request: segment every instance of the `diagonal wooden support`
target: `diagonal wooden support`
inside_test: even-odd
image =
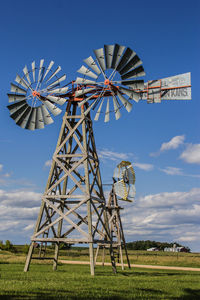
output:
[[[74,210],[75,210],[84,203],[88,201],[88,199],[84,200],[86,199],[83,200],[74,207],[69,210],[64,214],[60,211],[52,204],[51,203],[51,202],[46,199],[43,198],[44,201],[49,204],[49,206],[53,208],[54,212],[58,212],[56,213],[61,216],[57,218],[57,219],[53,221],[47,226],[43,228],[34,235],[34,237],[36,237],[40,235],[45,231],[52,227],[61,220],[64,219],[66,219],[67,221],[69,220],[65,218],[68,217],[66,216],[74,212]],[[72,225],[74,225],[73,223]]]

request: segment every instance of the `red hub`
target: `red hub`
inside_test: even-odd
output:
[[[109,85],[110,83],[109,79],[105,79],[104,83],[105,85]]]
[[[34,90],[32,93],[33,97],[40,97],[40,93]]]

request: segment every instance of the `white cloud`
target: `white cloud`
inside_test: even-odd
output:
[[[194,188],[187,192],[167,192],[147,195],[139,198],[139,202],[138,204],[142,207],[150,207],[148,208],[154,207],[158,207],[156,208],[163,207],[167,207],[172,206],[172,207],[189,204],[192,205],[192,203],[196,202],[200,203],[200,188]]]
[[[182,170],[180,168],[172,167],[168,166],[170,167],[166,167],[165,169],[160,169],[160,170],[169,175],[183,175]]]
[[[1,186],[6,186],[4,187],[13,186],[11,187],[15,186],[26,187],[32,187],[36,185],[24,178],[13,178],[13,172],[8,173],[8,172],[6,173],[1,173],[0,176],[0,182]]]
[[[122,153],[111,151],[106,149],[104,150],[99,150],[98,153],[99,158],[107,160],[116,161],[128,160],[132,160],[134,156],[134,154],[132,153]],[[152,170],[155,167],[151,164],[144,163],[140,163],[134,162],[133,165],[134,166],[138,168],[143,170],[148,171]]]
[[[53,160],[49,160],[47,161],[46,161],[44,166],[47,167],[51,167],[52,161]]]
[[[28,225],[23,229],[26,231],[32,230],[33,229],[35,224],[33,223],[32,223]]]
[[[166,167],[162,169],[158,169],[161,171],[169,175],[176,175],[190,177],[196,178],[200,178],[200,175],[198,174],[191,174],[183,173],[183,172],[181,168],[172,167],[168,166],[170,167]]]
[[[159,213],[154,213],[146,217],[142,220],[141,219],[141,224],[148,224],[153,222],[151,221],[153,221],[157,218],[158,214]]]
[[[160,148],[158,152],[150,153],[150,156],[156,157],[156,156],[160,155],[161,152],[173,149],[177,149],[180,145],[184,143],[185,137],[186,136],[182,135],[180,136],[176,136],[172,138],[169,142],[166,142],[162,143]]]
[[[134,163],[133,166],[139,167],[137,168],[147,171],[153,170],[152,169],[155,167],[151,164],[137,163],[136,163]]]
[[[6,231],[9,230],[13,230],[19,223],[19,221],[13,221],[7,220],[9,221],[5,221],[1,223],[0,222],[1,227],[0,225],[0,232]]]
[[[118,159],[123,160],[127,160],[130,155],[131,154],[125,153],[121,153],[112,151],[105,149],[103,150],[98,150],[98,154],[99,158],[112,160],[115,161],[120,160]]]
[[[200,229],[200,221],[199,217],[200,213],[200,188],[195,188],[184,192],[167,192],[155,194],[152,194],[137,198],[134,203],[128,203],[124,204],[124,210],[121,211],[123,226],[127,241],[142,240],[152,240],[174,242],[179,242],[185,246],[192,247],[192,251],[200,251],[200,245],[199,240],[197,237],[197,233]]]
[[[177,149],[182,143],[183,145],[184,139],[185,141],[185,136],[183,135],[179,136],[177,136],[173,137],[170,141],[162,144],[160,150],[160,151],[164,151],[172,149]]]
[[[11,175],[11,173],[4,173],[0,174],[0,182],[3,186],[6,182],[5,178],[9,178]],[[3,170],[3,166],[4,165],[0,164],[0,172],[4,171]]]
[[[9,192],[2,190],[0,190],[0,201],[1,205],[16,207],[34,207],[40,203],[41,201],[41,194],[36,192],[25,190],[21,190],[9,191]]]
[[[195,241],[199,239],[198,235],[197,234],[194,236],[183,236],[178,238],[177,241],[184,242],[188,242]]]
[[[4,205],[0,205],[0,215],[1,219],[0,220],[0,224],[2,223],[3,225],[5,219],[6,220],[21,220],[23,219],[28,221],[29,222],[31,220],[36,220],[38,212],[39,212],[39,206],[31,207],[14,207],[10,206],[10,207]]]
[[[184,150],[180,156],[181,159],[188,163],[193,163],[200,164],[200,144],[189,144],[186,149],[187,150]]]

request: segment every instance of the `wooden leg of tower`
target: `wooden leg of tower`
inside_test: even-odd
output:
[[[88,233],[91,240],[89,243],[89,248],[90,264],[90,268],[91,274],[93,277],[95,272],[94,269],[94,252],[93,245],[92,228],[92,220],[91,209],[91,205],[90,200],[88,200],[87,204],[87,208],[88,224]]]
[[[119,257],[120,255],[121,267],[123,271],[124,269],[123,253],[122,244],[122,228],[120,228],[120,218],[119,209],[116,214],[116,226],[117,234],[118,246],[119,244],[118,249],[118,259],[119,261]]]
[[[25,267],[24,268],[24,272],[27,272],[29,269],[30,264],[33,252],[33,250],[34,242],[32,242],[29,248],[28,254],[26,260]]]
[[[55,271],[57,268],[58,259],[59,253],[59,242],[55,244],[55,251],[53,265],[53,270]],[[57,237],[60,237],[61,235],[62,229],[63,219],[61,219],[58,224]],[[65,194],[66,192],[67,184],[67,180],[66,178],[63,185],[63,189],[62,194]],[[64,202],[62,201],[61,211],[63,212],[64,210]]]
[[[55,251],[53,265],[53,270],[55,271],[57,268],[58,259],[59,251],[59,242],[55,244]],[[60,220],[58,224],[58,229],[57,236],[60,237],[62,229],[62,226],[63,220]],[[62,210],[63,212],[63,207]]]
[[[92,218],[91,209],[91,205],[90,201],[92,200],[88,200],[87,204],[87,208],[88,224],[88,233],[90,238],[89,247],[90,263],[90,267],[91,275],[95,276],[94,275],[95,271],[94,270],[94,253],[93,244],[92,227]],[[88,169],[86,172],[86,177],[88,174]]]
[[[124,266],[123,257],[122,245],[120,245],[120,254],[121,264],[122,270],[124,270]]]
[[[92,226],[92,222],[91,203],[91,197],[87,202],[87,209],[88,225],[89,245],[90,266],[91,275],[94,275],[94,252],[93,243]],[[82,127],[83,145],[85,157],[84,163],[85,175],[85,186],[87,195],[90,197],[90,183],[89,179],[88,162],[88,150],[86,126],[86,122],[85,117],[82,123]],[[81,110],[82,115],[84,115],[84,108],[82,105]]]
[[[102,251],[102,266],[104,266],[105,260],[105,246],[103,246]]]
[[[53,270],[55,271],[57,268],[58,257],[59,251],[59,243],[56,243],[55,246],[55,252],[53,264]]]
[[[114,253],[113,249],[112,244],[111,242],[109,249],[110,251],[111,263],[113,271],[115,274],[117,273],[115,261]]]
[[[55,251],[53,265],[53,269],[54,271],[58,268],[57,267],[59,252],[59,243],[56,243],[55,246]],[[63,125],[62,123],[61,133],[59,137],[58,142],[56,149],[56,151],[58,146],[59,146],[61,139],[62,138],[65,126],[65,119],[63,119]],[[64,195],[66,194],[68,178],[65,178],[65,179],[63,183],[62,194]],[[62,226],[63,220],[60,220],[58,224],[58,227],[57,236],[60,237],[62,229]],[[66,153],[71,153],[72,145],[72,138],[70,138]],[[62,212],[64,211],[64,203],[63,201],[61,208]],[[75,114],[75,111],[73,111],[73,114]],[[74,120],[72,120],[72,123],[74,123]],[[61,195],[61,191],[60,189],[60,193]],[[68,161],[67,159],[66,162]]]
[[[97,261],[99,250],[99,245],[98,245],[96,250],[95,259],[95,266]]]
[[[127,261],[128,267],[131,268],[131,267],[128,254],[126,244],[124,240],[124,245],[125,253]]]
[[[107,239],[110,243],[109,249],[111,262],[112,268],[114,273],[117,273],[115,260],[113,248],[113,243],[112,230],[109,226],[109,221],[107,220],[111,218],[110,217],[111,217],[109,212],[105,210],[104,213],[104,220],[107,231],[109,233],[109,237],[107,234],[106,237],[106,241]],[[108,216],[109,213],[109,217]],[[105,253],[104,254],[105,256]]]
[[[94,263],[94,254],[93,243],[89,243],[89,247],[90,259],[90,271],[92,276],[96,275],[95,274]]]
[[[122,224],[120,216],[118,215],[120,225],[122,238],[123,243],[126,257],[127,261],[128,267],[131,268],[130,261],[129,260],[128,253],[126,245],[125,237],[124,236]]]
[[[29,249],[28,254],[26,260],[25,266],[24,268],[24,272],[27,272],[29,269],[30,264],[32,257],[33,251],[34,241],[32,241],[30,246]],[[40,225],[41,219],[42,219],[42,215],[44,210],[44,202],[42,202],[40,209],[40,210],[37,221],[34,233],[36,233],[37,232]]]

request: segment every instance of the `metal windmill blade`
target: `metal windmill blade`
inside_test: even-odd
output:
[[[76,72],[81,73],[82,77],[77,77],[75,82],[79,87],[78,91],[75,93],[76,97],[80,97],[79,106],[87,103],[88,107],[87,111],[96,110],[94,120],[99,120],[100,115],[104,114],[104,122],[108,122],[110,120],[111,112],[114,112],[115,118],[117,120],[122,116],[120,111],[123,107],[129,113],[132,109],[132,100],[138,102],[141,97],[141,92],[144,88],[144,81],[136,78],[146,75],[142,66],[142,62],[136,53],[128,47],[127,47],[116,44],[114,45],[106,45],[102,48],[94,50],[94,58],[91,56],[84,60],[85,65],[82,65],[80,69]]]
[[[114,185],[114,189],[116,194],[119,198],[119,200],[123,200],[131,202],[134,200],[136,192],[135,185],[135,173],[131,163],[127,161],[122,161],[117,167],[114,171],[114,177],[113,175]]]
[[[29,130],[42,129],[46,125],[53,123],[51,115],[55,116],[61,113],[61,109],[56,106],[59,105],[63,105],[66,101],[64,95],[69,88],[65,86],[61,86],[61,84],[66,78],[66,74],[59,77],[58,73],[62,70],[59,65],[54,71],[53,68],[54,63],[52,60],[46,68],[44,64],[44,59],[41,59],[37,68],[34,60],[29,70],[26,65],[23,69],[23,76],[17,75],[15,79],[15,83],[11,83],[11,89],[8,95],[10,105],[7,106],[10,112],[10,116],[18,126]]]

